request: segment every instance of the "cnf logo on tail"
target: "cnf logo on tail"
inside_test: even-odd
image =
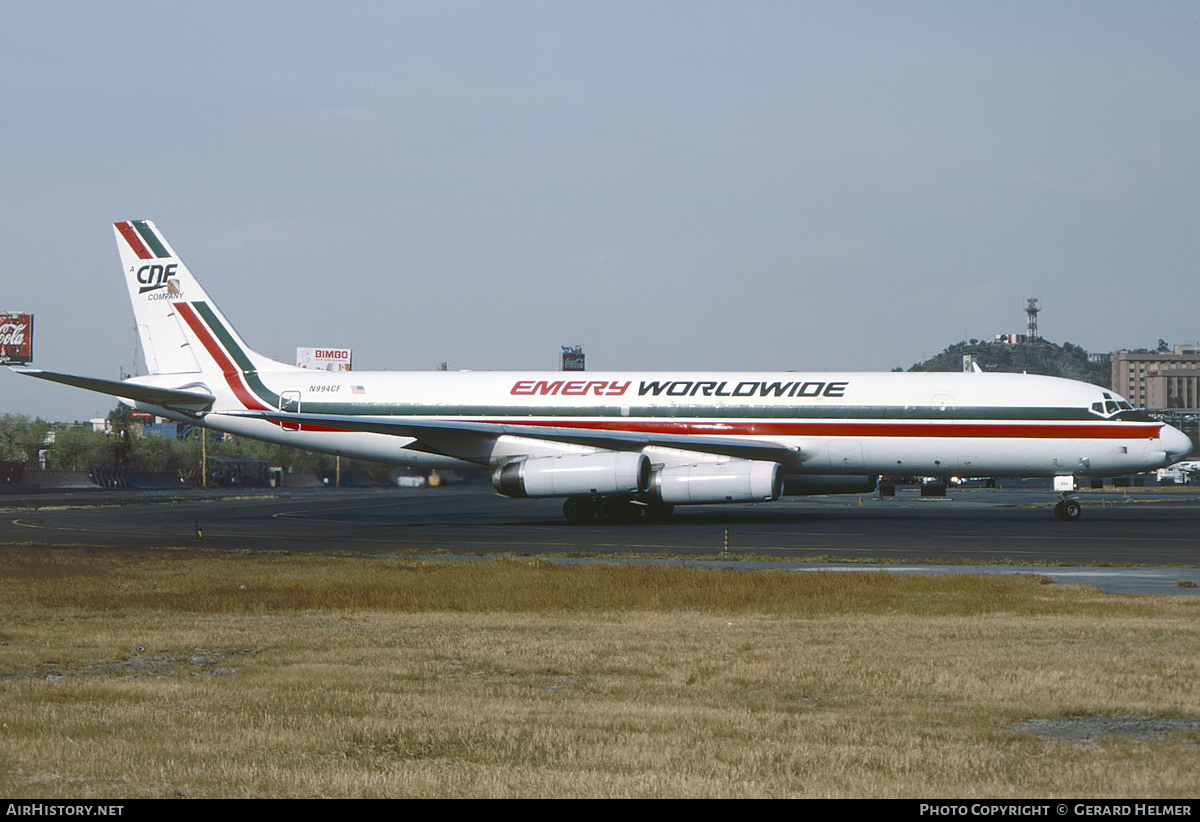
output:
[[[135,269],[131,267],[130,271],[141,285],[138,293],[144,293],[162,288],[169,287],[169,282],[174,282],[173,277],[179,264],[173,263],[164,266],[160,264],[144,265]]]

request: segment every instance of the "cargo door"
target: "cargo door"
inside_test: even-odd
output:
[[[835,439],[830,441],[828,448],[830,469],[838,473],[851,473],[863,470],[864,462],[862,446],[860,440],[851,440]]]
[[[285,391],[280,395],[279,408],[281,412],[292,413],[299,413],[301,409],[300,391]],[[302,429],[299,424],[289,423],[281,423],[281,428],[286,431],[298,431]]]

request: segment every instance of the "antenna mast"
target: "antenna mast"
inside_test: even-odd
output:
[[[1027,316],[1027,338],[1028,342],[1035,342],[1039,341],[1038,326],[1037,316],[1041,309],[1037,307],[1039,300],[1036,298],[1029,298],[1025,309]]]

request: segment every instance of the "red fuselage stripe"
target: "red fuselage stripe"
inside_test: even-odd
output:
[[[1157,437],[1161,428],[1160,424],[1094,424],[1005,422],[987,423],[917,422],[912,423],[821,421],[784,422],[662,421],[586,421],[562,419],[531,421],[497,418],[485,422],[504,425],[632,432],[654,434],[775,437],[785,436],[904,437],[1075,439],[1128,439]]]

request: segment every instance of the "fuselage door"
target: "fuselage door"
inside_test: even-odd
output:
[[[286,391],[280,394],[279,406],[280,412],[291,413],[299,413],[301,409],[300,391]],[[281,428],[286,431],[296,431],[300,430],[300,425],[291,423],[281,423]]]
[[[831,438],[828,447],[830,469],[837,473],[861,471],[864,465],[864,459],[861,441],[852,439]]]

